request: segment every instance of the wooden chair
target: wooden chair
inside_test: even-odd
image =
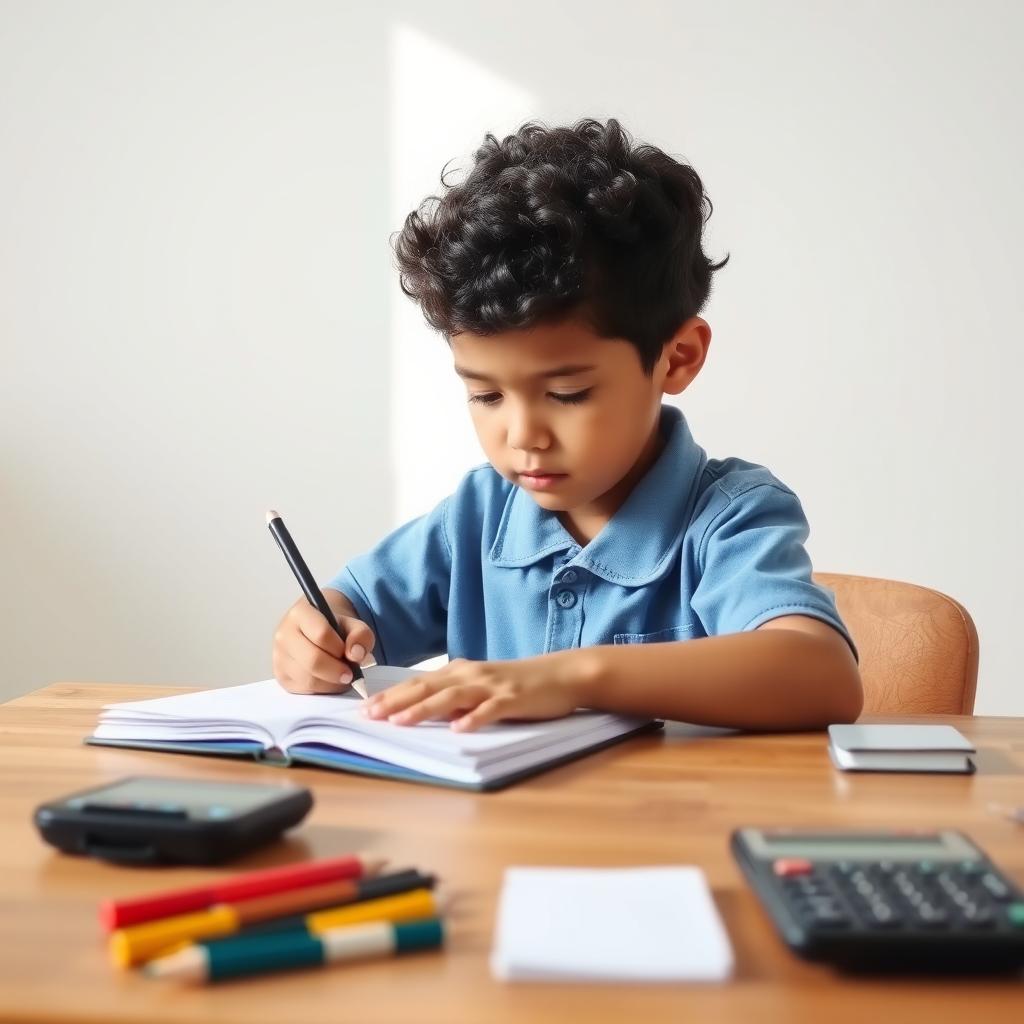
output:
[[[814,580],[834,593],[839,612],[858,649],[865,701],[864,713],[891,714],[973,714],[977,679],[979,643],[975,624],[966,609],[951,597],[934,590],[904,582],[841,574],[815,573]]]

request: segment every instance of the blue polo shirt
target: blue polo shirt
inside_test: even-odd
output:
[[[663,405],[660,425],[666,442],[658,458],[601,532],[582,548],[551,513],[487,465],[470,470],[454,493],[429,513],[397,529],[366,554],[352,560],[327,586],[343,592],[376,635],[378,663],[405,666],[440,654],[477,660],[513,659],[582,646],[678,641],[750,630],[771,619],[792,613],[814,617],[834,627],[853,645],[837,612],[832,593],[811,581],[811,564],[804,545],[810,530],[797,496],[764,468],[738,459],[710,460],[693,439],[681,411]]]

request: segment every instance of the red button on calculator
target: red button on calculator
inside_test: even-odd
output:
[[[810,874],[813,870],[813,865],[811,861],[801,858],[781,858],[775,860],[773,864],[773,870],[776,875],[780,877],[790,877]]]

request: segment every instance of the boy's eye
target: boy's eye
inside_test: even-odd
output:
[[[592,389],[588,388],[579,391],[568,393],[559,393],[553,392],[549,395],[560,403],[567,404],[577,404],[585,401],[590,394]]]
[[[593,388],[588,388],[573,392],[564,393],[556,392],[548,392],[549,397],[562,404],[577,404],[586,400]],[[490,406],[498,403],[502,397],[501,392],[490,392],[486,393],[473,393],[468,396],[468,402]]]
[[[470,403],[477,403],[487,405],[492,405],[497,403],[501,397],[500,393],[493,392],[491,393],[478,393],[470,394],[468,399]]]

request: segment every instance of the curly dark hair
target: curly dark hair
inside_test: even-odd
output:
[[[686,320],[700,312],[710,295],[712,274],[729,261],[712,264],[703,252],[700,236],[713,207],[695,170],[649,144],[636,144],[616,120],[583,119],[570,128],[529,122],[501,140],[488,132],[464,181],[450,186],[441,173],[442,195],[428,197],[408,216],[393,241],[403,291],[419,303],[428,323],[448,338],[460,332],[489,335],[582,314],[600,337],[627,339],[637,348],[644,371],[650,374],[665,343]]]

